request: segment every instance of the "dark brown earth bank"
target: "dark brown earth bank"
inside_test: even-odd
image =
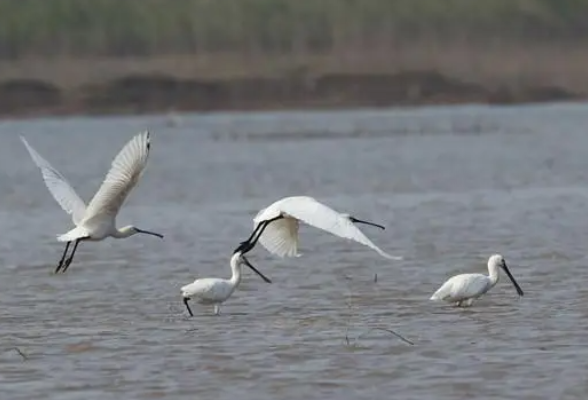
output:
[[[41,80],[31,79],[14,79],[0,82],[0,115],[7,117],[80,114],[119,114],[165,112],[170,110],[185,111],[258,110],[318,108],[376,107],[474,103],[483,104],[506,104],[578,100],[586,97],[583,93],[575,93],[556,86],[524,85],[497,87],[489,87],[482,84],[468,82],[432,71],[421,70],[388,74],[334,73],[311,77],[299,76],[284,78],[251,77],[215,79],[184,79],[162,74],[138,74],[121,77],[99,84],[87,84],[65,89]]]

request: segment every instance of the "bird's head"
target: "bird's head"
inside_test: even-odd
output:
[[[489,258],[488,263],[490,265],[496,266],[497,267],[504,268],[505,265],[506,267],[506,263],[504,257],[500,254],[494,254]]]
[[[245,254],[251,250],[254,246],[254,244],[253,244],[248,241],[244,241],[239,244],[239,246],[233,251],[233,255],[234,254],[238,253]]]
[[[242,251],[238,247],[233,254],[231,261],[232,266],[236,264],[240,266],[241,265],[246,265],[263,279],[267,283],[272,283],[272,281],[263,274],[256,268],[251,264]],[[250,245],[246,242],[242,242],[240,247],[243,246],[246,248]]]
[[[525,294],[521,288],[510,271],[503,256],[499,254],[494,254],[489,258],[488,263],[489,270],[494,269],[500,268],[504,271],[511,281],[515,288],[519,296],[523,296]]]
[[[123,238],[124,238],[132,236],[136,234],[145,234],[155,236],[160,238],[163,239],[163,235],[162,234],[146,230],[140,229],[132,225],[129,225],[118,229],[119,235],[116,237]]]

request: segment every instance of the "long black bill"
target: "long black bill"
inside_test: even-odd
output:
[[[264,275],[258,270],[242,255],[241,257],[242,257],[246,265],[259,275],[266,283],[272,283],[272,281]]]
[[[236,248],[234,252],[240,251],[244,254],[250,251],[254,247],[266,228],[271,222],[284,218],[282,215],[280,215],[271,219],[262,221],[258,223],[252,234]]]
[[[524,294],[523,290],[521,288],[509,270],[506,264],[504,262],[502,266],[507,275],[515,287],[519,296],[523,296]]]
[[[244,242],[244,243],[248,243],[252,241],[252,240],[261,228],[265,229],[265,222],[267,221],[263,221],[259,223],[258,223],[256,227],[252,233]]]
[[[163,235],[155,232],[144,230],[136,228],[134,229],[139,233],[155,236],[160,238],[163,239],[164,237]]]
[[[350,215],[349,219],[354,223],[359,223],[369,225],[380,228],[380,229],[385,230],[385,227],[381,225],[367,221],[363,220],[360,220],[354,217],[351,217]]]
[[[277,220],[284,218],[283,215],[279,215],[279,216],[272,218],[268,220],[265,220],[259,223],[257,228],[258,232],[257,236],[255,236],[255,231],[247,241],[251,243],[253,247],[257,242],[269,224]],[[255,237],[254,239],[252,238]]]
[[[191,299],[184,297],[183,299],[183,303],[184,303],[191,317],[193,317],[193,314],[191,309],[188,303],[188,301]]]

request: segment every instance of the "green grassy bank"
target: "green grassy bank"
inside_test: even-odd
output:
[[[27,56],[148,56],[183,53],[250,52],[275,53],[304,52],[323,52],[355,45],[388,44],[416,39],[435,38],[439,40],[488,41],[506,40],[517,42],[542,40],[551,41],[585,41],[588,33],[588,1],[582,0],[297,0],[7,0],[0,0],[0,58],[11,59]]]
[[[582,99],[588,97],[588,0],[38,0],[0,0],[0,114],[115,112],[148,112],[172,109],[199,110],[381,106],[460,103],[509,103]]]

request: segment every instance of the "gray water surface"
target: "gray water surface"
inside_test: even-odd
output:
[[[108,118],[44,119],[0,122],[0,319],[1,323],[0,388],[3,399],[243,399],[386,399],[584,399],[588,390],[588,260],[585,253],[588,241],[588,108],[587,104],[504,108],[464,107],[385,111],[364,111],[183,115],[179,125],[170,125],[167,116]],[[385,251],[405,257],[402,261],[388,261],[369,249],[305,226],[301,227],[301,258],[279,259],[258,246],[249,259],[275,283],[266,284],[248,269],[239,290],[223,305],[220,317],[212,316],[212,308],[193,304],[194,318],[187,317],[178,289],[198,277],[228,277],[230,252],[252,231],[252,219],[260,208],[288,195],[310,195],[343,212],[387,225],[385,231],[362,226],[363,231]],[[19,138],[20,133],[67,178],[86,201],[100,184],[115,154],[133,134],[145,129],[152,131],[152,152],[146,172],[120,213],[118,225],[132,224],[165,234],[164,241],[149,236],[82,244],[67,274],[51,274],[64,247],[54,237],[71,229],[71,221],[51,197]],[[427,300],[448,277],[461,272],[486,272],[486,260],[495,251],[503,254],[526,295],[520,299],[506,278],[470,309],[459,309]],[[386,332],[372,328],[393,329],[416,343],[411,347]]]

